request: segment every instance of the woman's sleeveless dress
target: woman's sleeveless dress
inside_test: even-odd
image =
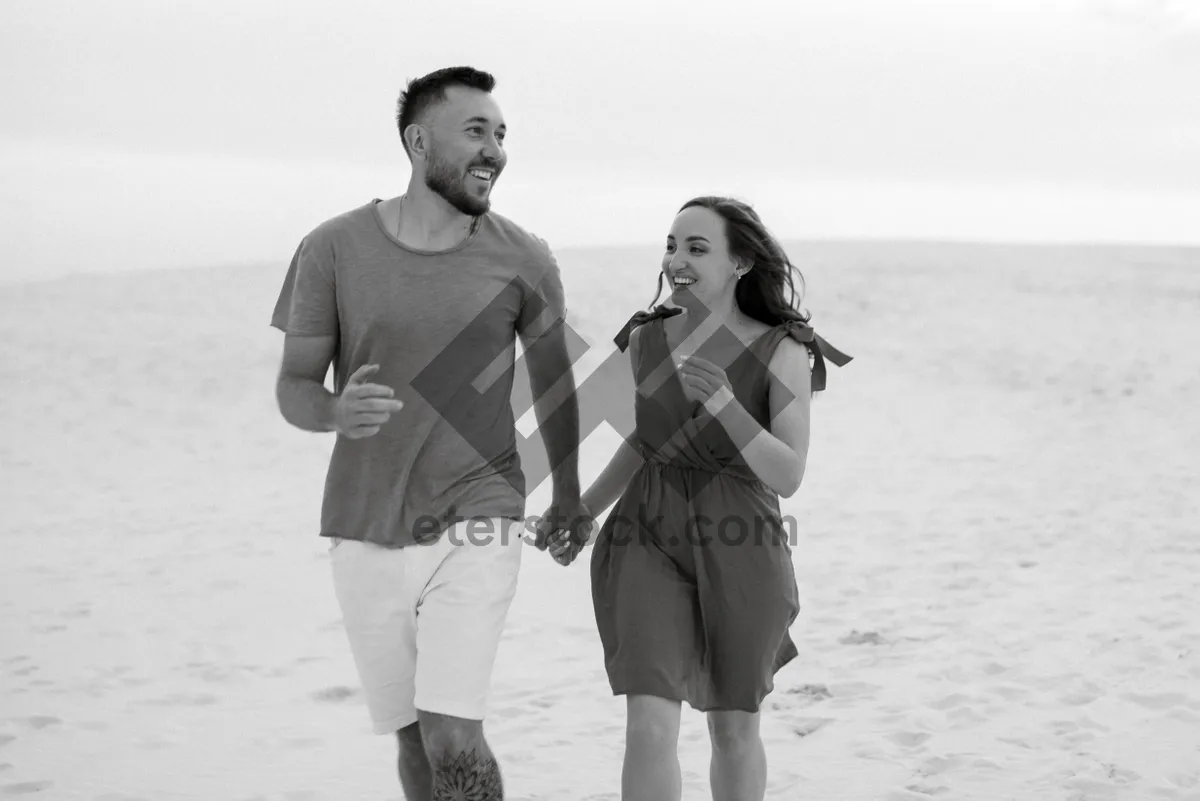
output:
[[[670,355],[662,319],[680,311],[658,306],[652,313],[637,313],[615,339],[623,351],[633,328],[642,326],[634,365],[636,429],[631,441],[647,461],[633,476],[596,538],[591,565],[593,605],[613,695],[644,694],[688,702],[695,710],[757,710],[773,688],[775,673],[799,654],[788,632],[800,609],[787,529],[782,524],[778,495],[756,477],[720,424],[686,396]],[[806,324],[795,322],[773,327],[745,349],[725,371],[735,396],[765,429],[770,427],[768,363],[781,340],[789,335],[809,347],[815,359],[813,388],[824,389],[826,358],[840,365],[851,360],[818,337]]]

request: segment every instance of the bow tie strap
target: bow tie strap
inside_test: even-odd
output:
[[[682,313],[683,309],[660,306],[655,307],[652,311],[640,311],[634,314],[613,339],[618,348],[623,352],[627,349],[630,337],[634,329],[655,319],[671,317]]]
[[[813,328],[800,321],[790,321],[784,324],[789,336],[799,343],[805,345],[813,355],[814,361],[811,385],[814,392],[822,391],[826,388],[827,374],[826,359],[839,367],[847,365],[853,358],[833,346],[815,332]]]

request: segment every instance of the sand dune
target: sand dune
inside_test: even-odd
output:
[[[804,608],[793,632],[802,656],[781,673],[764,722],[772,799],[1200,800],[1200,411],[1200,251],[846,244],[796,246],[819,330],[856,357],[817,402],[809,475],[786,509],[803,522],[794,550]],[[84,277],[0,288],[1,458],[6,499],[0,565],[0,796],[113,801],[399,799],[390,739],[370,735],[329,581],[326,546],[314,533],[329,439],[292,430],[274,412],[272,388],[281,340],[267,325],[283,265]],[[513,799],[618,799],[624,705],[607,691],[583,561],[566,571],[531,548],[496,670],[490,735]],[[602,348],[628,314],[652,298],[656,251],[561,252],[576,327]],[[687,711],[681,738],[686,799],[707,799],[707,736],[702,716]],[[586,478],[597,474],[615,441],[602,431],[584,447]],[[545,507],[545,486],[529,499],[530,515]]]

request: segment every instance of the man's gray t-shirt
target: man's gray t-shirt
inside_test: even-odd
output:
[[[548,244],[494,211],[482,215],[473,233],[457,247],[434,253],[415,250],[400,243],[386,228],[374,201],[322,223],[303,239],[287,272],[270,324],[293,336],[335,336],[334,387],[339,394],[351,374],[365,363],[380,366],[369,382],[388,385],[405,405],[375,435],[361,439],[336,438],[326,478],[320,534],[396,547],[432,540],[456,521],[474,517],[523,518],[526,490],[518,452],[511,398],[517,334],[527,346],[566,317],[560,271]]]

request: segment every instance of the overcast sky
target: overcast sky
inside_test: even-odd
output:
[[[788,238],[863,237],[1200,243],[1200,6],[1195,0],[825,0],[787,4],[765,0],[514,0],[510,2],[335,2],[243,0],[208,2],[5,0],[0,37],[0,228],[7,259],[0,275],[288,259],[298,239],[321,220],[372,199],[402,193],[409,171],[393,120],[396,95],[407,79],[452,63],[492,70],[508,125],[509,166],[493,193],[495,207],[558,246],[661,241],[677,206],[696,193],[731,193],[755,203],[776,233]]]

